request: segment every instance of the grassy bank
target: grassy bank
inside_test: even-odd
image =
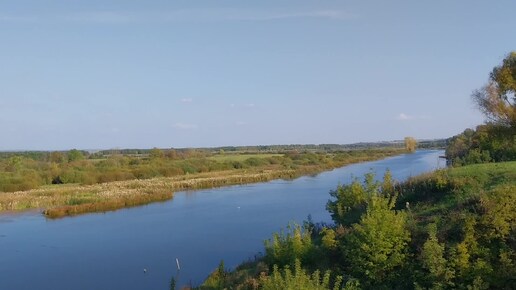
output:
[[[365,150],[341,153],[321,154],[301,154],[297,153],[287,157],[276,154],[225,155],[210,158],[221,159],[208,162],[247,164],[246,168],[189,173],[173,176],[156,177],[145,179],[133,179],[90,184],[66,184],[46,185],[33,189],[10,192],[0,192],[0,211],[14,211],[32,209],[43,209],[46,216],[53,218],[92,212],[100,212],[141,205],[153,202],[168,200],[173,197],[173,192],[192,189],[199,189],[268,181],[281,178],[288,179],[308,174],[312,174],[354,163],[378,159],[402,153],[402,150]],[[81,171],[81,167],[77,167],[76,171]]]
[[[303,226],[291,226],[273,237],[265,243],[265,254],[257,259],[242,264],[232,271],[219,267],[198,289],[333,289],[336,284],[338,289],[513,289],[516,275],[516,162],[481,164],[441,170],[412,178],[401,184],[393,184],[387,176],[382,183],[376,183],[367,175],[363,184],[359,181],[349,185],[340,186],[332,193],[328,208],[336,225],[316,224],[307,221]]]

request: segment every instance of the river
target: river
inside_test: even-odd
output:
[[[432,150],[422,150],[412,154],[401,155],[382,160],[351,165],[312,176],[307,176],[291,180],[279,180],[263,183],[176,193],[171,201],[105,213],[89,214],[55,220],[46,219],[39,213],[32,212],[9,215],[0,215],[0,289],[167,289],[171,278],[175,277],[180,285],[198,285],[223,259],[227,268],[232,268],[263,250],[263,241],[292,221],[300,223],[310,214],[314,221],[332,221],[325,208],[330,192],[340,183],[345,183],[372,170],[381,178],[386,169],[390,169],[395,179],[400,181],[413,176],[445,166],[445,161],[438,158],[444,151]],[[176,257],[179,261],[181,270],[177,272]]]

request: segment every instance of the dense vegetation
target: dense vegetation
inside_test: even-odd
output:
[[[332,225],[318,224],[308,221],[303,226],[291,225],[265,242],[265,255],[256,261],[244,264],[232,272],[220,271],[209,279],[200,289],[420,289],[511,289],[516,282],[516,166],[516,162],[482,164],[444,170],[411,179],[402,184],[395,184],[387,171],[382,182],[375,181],[373,173],[367,174],[364,181],[356,180],[351,184],[339,186],[332,192],[327,207],[334,221]]]
[[[162,150],[156,148],[143,153],[130,151],[123,154],[115,154],[109,152],[90,154],[86,152],[75,150],[64,152],[37,152],[3,153],[0,159],[0,192],[9,192],[27,190],[50,184],[81,184],[86,185],[116,181],[139,179],[147,179],[157,177],[170,177],[191,174],[230,170],[255,168],[270,169],[300,169],[300,167],[312,167],[313,172],[317,166],[321,170],[335,167],[343,164],[365,160],[372,154],[377,158],[390,155],[401,151],[394,149],[377,150],[373,153],[367,150],[354,150],[330,152],[312,152],[292,150],[275,154],[231,154],[219,151],[215,153],[202,150]]]
[[[476,130],[467,129],[462,133],[451,138],[449,147],[446,150],[446,156],[452,165],[457,166],[470,164],[516,160],[516,132],[514,128],[509,128],[498,126],[491,124],[477,126]]]
[[[42,152],[4,153],[0,163],[0,211],[38,208],[43,209],[46,216],[53,218],[90,212],[106,211],[170,199],[176,190],[195,189],[265,181],[281,178],[291,178],[306,174],[311,174],[352,163],[377,159],[405,152],[402,148],[317,152],[292,150],[283,152],[269,153],[257,152],[250,154],[246,152],[233,152],[198,150],[161,150],[157,148],[140,152],[128,151],[124,153],[109,151],[92,154],[76,150],[65,152]]]

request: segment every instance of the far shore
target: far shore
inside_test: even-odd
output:
[[[5,192],[0,194],[0,214],[9,214],[23,211],[40,209],[47,218],[56,218],[87,213],[109,211],[151,203],[170,200],[175,192],[180,191],[220,187],[241,184],[246,184],[270,181],[277,179],[290,179],[306,175],[314,174],[355,163],[377,160],[404,153],[405,151],[394,151],[389,154],[372,154],[359,159],[345,160],[336,163],[332,166],[325,167],[308,165],[299,167],[295,169],[267,168],[240,169],[189,174],[171,177],[164,177],[118,181],[89,185],[74,184],[54,185],[49,185],[30,190],[13,192]]]

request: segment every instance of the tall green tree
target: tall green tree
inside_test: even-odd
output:
[[[423,245],[421,253],[421,260],[423,268],[426,270],[426,275],[428,286],[432,289],[443,289],[454,286],[452,280],[454,276],[453,270],[448,267],[446,258],[445,257],[445,248],[444,244],[440,243],[437,238],[437,229],[435,224],[429,224],[429,237]]]
[[[68,151],[67,157],[68,155],[68,161],[71,162],[84,159],[84,154],[80,151],[76,149],[71,149],[73,150]]]

